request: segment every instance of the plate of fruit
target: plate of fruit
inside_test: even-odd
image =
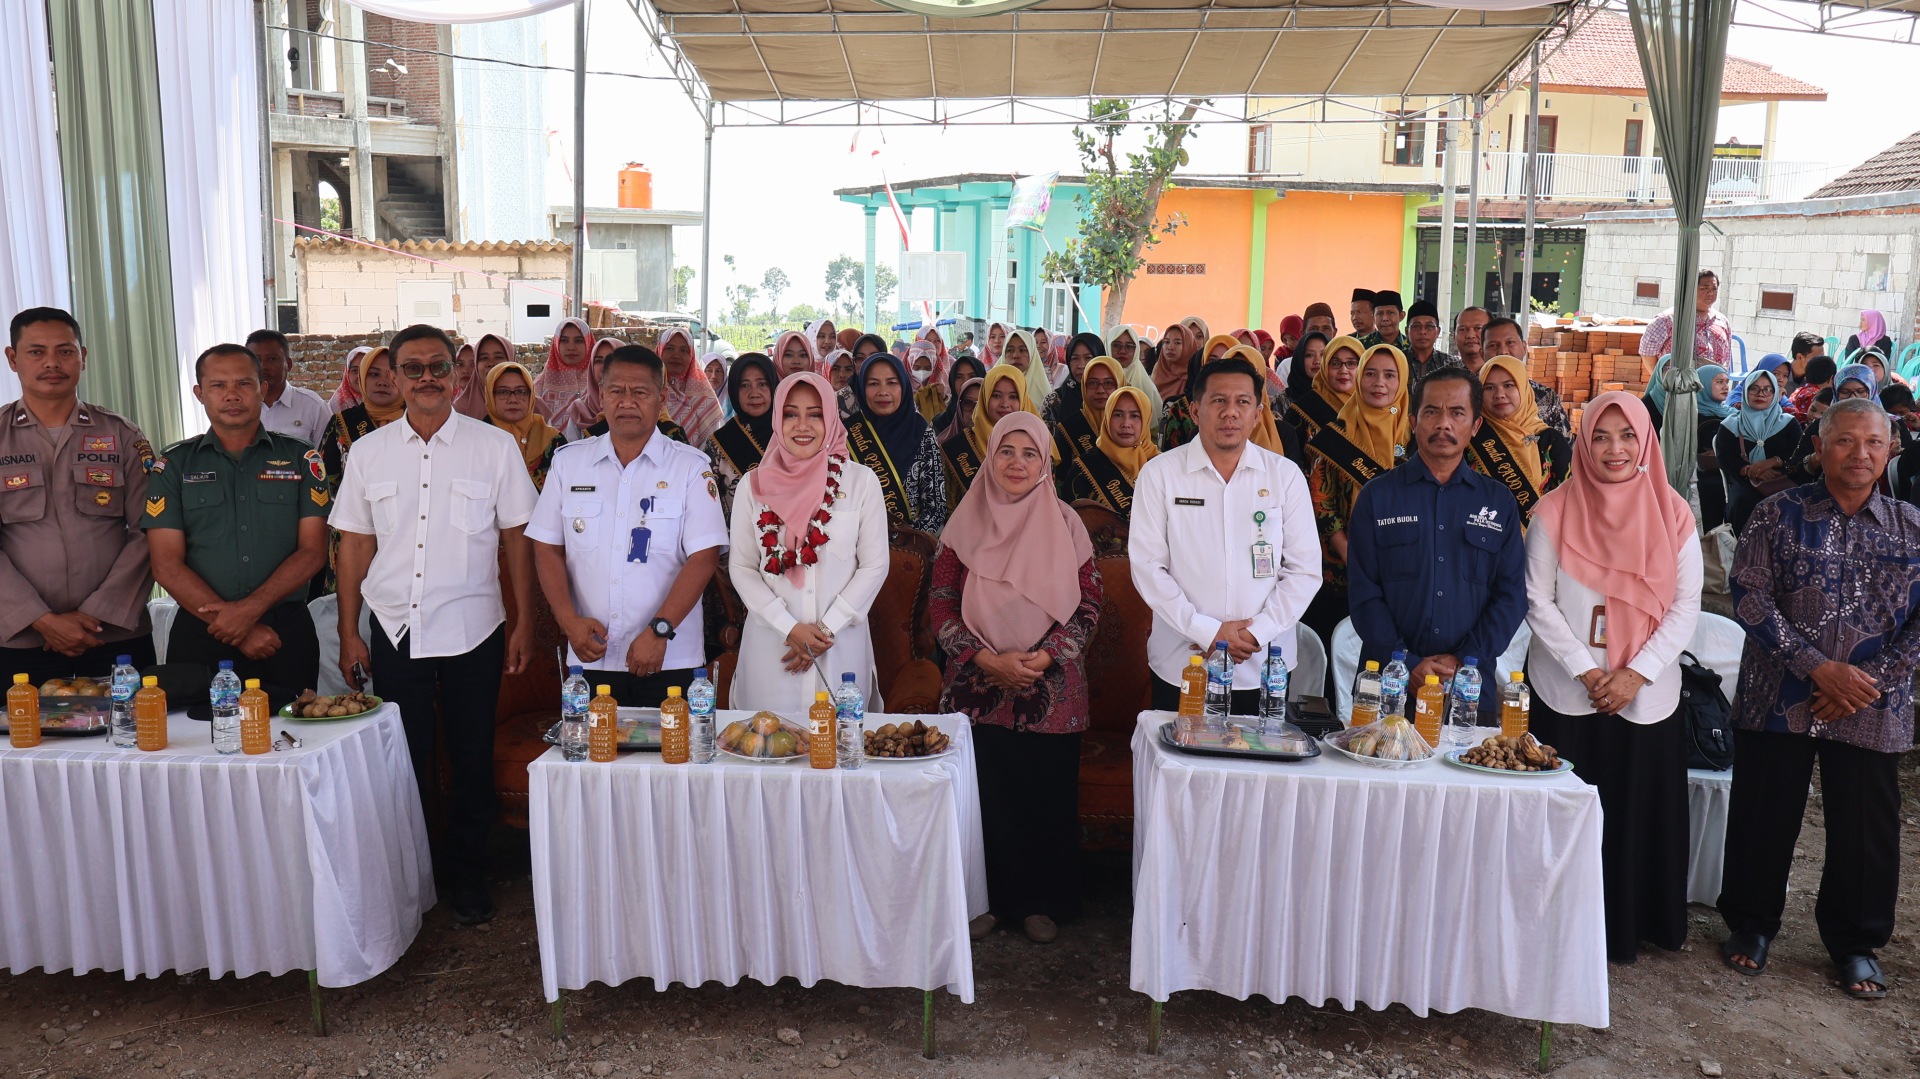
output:
[[[310,688],[278,712],[285,719],[316,721],[359,718],[377,709],[383,704],[382,698],[357,691],[338,695],[317,695]]]
[[[720,752],[732,758],[759,764],[780,763],[806,758],[810,751],[810,736],[808,731],[770,712],[760,711],[748,719],[731,722],[720,734],[718,740]]]

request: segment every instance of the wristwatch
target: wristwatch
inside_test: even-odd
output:
[[[656,636],[664,640],[673,640],[676,635],[673,624],[664,618],[656,618],[649,623],[649,627]]]

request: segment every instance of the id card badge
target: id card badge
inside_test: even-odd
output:
[[[651,529],[644,525],[633,527],[630,532],[630,544],[626,561],[646,563],[648,558],[648,552],[651,536]]]
[[[1276,576],[1276,560],[1273,546],[1266,540],[1262,539],[1255,542],[1251,547],[1253,575],[1255,579],[1268,579]]]
[[[1590,625],[1589,642],[1590,647],[1605,647],[1607,643],[1606,608],[1602,605],[1598,605],[1593,608]]]

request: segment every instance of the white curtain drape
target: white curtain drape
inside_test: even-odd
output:
[[[194,357],[211,344],[242,341],[249,332],[266,324],[262,221],[260,93],[256,60],[257,43],[251,0],[153,0],[163,139],[168,230],[183,417],[188,434],[206,429],[205,414],[192,395]]]
[[[406,21],[447,24],[485,22],[523,17],[572,6],[575,0],[356,0],[355,5],[368,12]]]
[[[72,307],[60,161],[56,128],[46,10],[43,3],[0,4],[0,90],[7,107],[0,111],[0,319],[7,319],[28,306]],[[13,373],[0,363],[0,402],[18,398],[19,384]]]

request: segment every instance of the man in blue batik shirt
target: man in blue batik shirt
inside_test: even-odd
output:
[[[1506,486],[1463,466],[1464,449],[1481,418],[1481,385],[1462,368],[1436,370],[1412,389],[1414,457],[1362,487],[1348,523],[1349,600],[1352,623],[1362,642],[1361,663],[1373,658],[1385,665],[1394,650],[1406,650],[1413,686],[1432,673],[1447,683],[1466,657],[1474,657],[1483,675],[1482,724],[1496,722],[1499,694],[1492,677],[1497,657],[1506,650],[1526,614],[1525,561],[1521,514]]]

